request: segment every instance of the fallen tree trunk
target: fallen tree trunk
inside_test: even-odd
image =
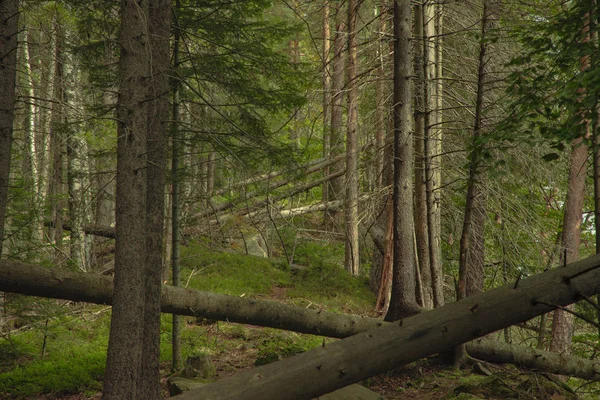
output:
[[[108,226],[101,226],[85,225],[83,228],[86,234],[88,234],[114,239],[116,238],[115,228]],[[72,231],[72,225],[68,222],[63,222],[63,229],[67,231]],[[54,227],[53,221],[46,221],[43,225],[50,227]]]
[[[376,328],[290,358],[246,371],[196,390],[174,397],[181,400],[190,399],[206,399],[217,400],[232,399],[256,400],[280,399],[284,393],[286,399],[295,400],[310,399],[436,353],[446,351],[455,346],[548,312],[560,306],[565,306],[585,297],[589,297],[600,292],[600,256],[593,257],[519,281],[514,284],[491,290],[400,321]]]
[[[342,154],[331,159],[323,158],[317,159],[296,167],[292,170],[282,170],[268,173],[234,183],[223,189],[216,192],[215,195],[223,195],[232,189],[233,189],[245,186],[265,180],[274,178],[282,175],[286,173],[290,173],[300,169],[306,168],[303,174],[307,175],[320,170],[339,161],[346,156]]]
[[[277,189],[290,183],[295,177],[282,179],[269,183],[266,188],[245,193],[228,202],[222,203],[215,205],[211,204],[210,209],[195,215],[191,218],[208,218],[222,211],[232,208],[249,200]],[[338,156],[333,159],[328,160],[306,169],[304,172],[305,176],[311,174],[319,170],[328,165],[332,164],[342,157]]]
[[[370,329],[392,324],[375,319],[318,311],[268,301],[236,297],[179,288],[163,286],[162,308],[163,312],[250,324],[338,338],[345,338]],[[61,269],[51,269],[35,265],[4,260],[0,260],[0,291],[101,304],[112,304],[112,281],[110,277]],[[530,368],[558,374],[578,377],[583,379],[600,380],[598,365],[591,361],[571,356],[567,357],[524,347],[486,341],[469,343],[467,349],[472,356],[492,362],[511,362]],[[600,265],[600,258],[587,261],[589,266]]]
[[[500,363],[509,363],[520,366],[555,374],[572,376],[587,380],[600,381],[600,364],[593,361],[581,358],[543,351],[524,346],[519,346],[498,342],[491,340],[480,339],[467,344],[467,352],[472,356],[489,362]]]
[[[179,288],[164,285],[162,296],[162,311],[170,313],[270,327],[337,338],[345,338],[367,330],[390,324],[381,320],[312,310],[269,301],[236,297]],[[110,277],[61,269],[51,269],[31,264],[0,260],[0,291],[101,304],[112,304],[112,281]],[[567,357],[519,346],[515,346],[488,341],[482,342],[471,342],[467,348],[472,356],[492,362],[511,362],[530,368],[584,379],[599,380],[600,375],[594,372],[598,368],[594,362],[571,356]]]
[[[318,311],[270,301],[237,297],[168,286],[163,286],[161,308],[162,312],[269,327],[331,337],[343,338],[383,324],[381,320]],[[113,281],[111,277],[95,274],[84,273],[55,268],[51,269],[36,265],[0,259],[0,291],[35,296],[103,304],[112,304]]]

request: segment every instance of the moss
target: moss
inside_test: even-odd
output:
[[[289,274],[274,266],[269,259],[232,253],[209,251],[201,245],[196,243],[182,249],[182,281],[185,283],[189,281],[189,287],[194,289],[232,295],[253,294],[269,294],[275,286],[290,286]]]

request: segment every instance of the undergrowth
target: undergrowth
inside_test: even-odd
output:
[[[105,306],[64,304],[53,300],[18,297],[12,297],[12,302],[19,305],[25,316],[28,310],[34,310],[36,317],[22,320],[17,330],[0,338],[0,398],[35,398],[44,393],[95,393],[101,389],[106,359],[110,320],[110,310]],[[349,276],[341,265],[343,251],[338,244],[301,243],[296,250],[296,259],[306,265],[306,269],[294,274],[282,259],[268,259],[234,253],[212,251],[202,244],[193,242],[182,248],[182,284],[190,288],[238,296],[254,296],[268,299],[276,289],[283,290],[285,300],[295,305],[308,306],[312,303],[329,310],[368,312],[372,306],[373,296],[368,290],[364,279]],[[302,352],[323,344],[321,337],[256,327],[184,317],[182,324],[182,350],[184,358],[199,351],[206,351],[212,354],[227,354],[242,348],[250,348],[257,364],[270,362]],[[163,364],[163,376],[170,373],[172,317],[164,313],[161,320],[161,360]]]

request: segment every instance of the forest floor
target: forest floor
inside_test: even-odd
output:
[[[0,399],[80,400],[100,398],[110,320],[110,307],[85,305],[62,301],[29,298],[22,296],[6,296],[7,310],[13,313],[16,329],[0,337]],[[374,296],[368,289],[366,279],[350,277],[328,257],[339,257],[343,249],[332,247],[321,249],[312,246],[296,249],[297,257],[307,268],[295,273],[270,260],[208,250],[202,246],[190,246],[182,252],[183,260],[182,281],[186,287],[227,294],[272,300],[309,308],[374,317]],[[436,356],[360,382],[386,399],[490,399],[551,399],[598,399],[598,387],[583,384],[576,394],[573,388],[584,383],[569,381],[570,387],[551,376],[518,369],[512,366],[499,366],[483,363],[457,371]],[[336,340],[269,328],[183,317],[182,350],[185,357],[203,354],[211,360],[214,372],[212,379],[220,379],[253,367],[286,358]],[[161,326],[161,353],[164,395],[168,396],[166,379],[170,374],[170,360],[171,316],[163,315]]]

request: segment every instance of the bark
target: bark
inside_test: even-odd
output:
[[[346,30],[346,16],[344,13],[344,2],[338,2],[338,6],[336,7],[335,28],[333,43],[333,48],[331,94],[332,98],[331,102],[330,145],[330,158],[336,158],[344,153],[343,128],[343,97],[345,60],[344,53],[344,33]],[[328,189],[328,198],[331,202],[343,198],[343,180],[339,178],[330,182]],[[335,225],[335,213],[327,211],[324,216],[326,225],[331,226]],[[345,168],[343,162],[339,162],[330,166],[330,170],[337,171]]]
[[[236,296],[230,296],[162,285],[161,308],[163,312],[181,315],[202,317],[210,319],[263,326],[331,337],[345,337],[383,324],[381,320],[331,313],[263,300],[243,298]],[[21,294],[101,304],[114,304],[113,279],[108,276],[90,273],[84,273],[58,268],[51,269],[36,265],[0,259],[0,291]]]
[[[382,0],[379,9],[379,28],[377,56],[378,56],[378,78],[376,86],[376,111],[375,150],[375,167],[376,187],[379,188],[384,185],[384,154],[386,131],[387,124],[386,119],[386,113],[387,103],[385,100],[387,96],[386,85],[386,80],[387,76],[386,71],[385,58],[384,54],[388,52],[387,40],[385,38],[388,28],[387,19],[389,15],[387,8],[387,0]]]
[[[171,177],[172,187],[171,210],[171,254],[172,284],[175,288],[180,286],[180,225],[179,221],[180,217],[179,182],[180,178],[179,169],[179,140],[180,98],[180,84],[177,80],[174,84],[172,91],[173,102],[172,107],[172,150]],[[177,371],[182,368],[181,345],[181,323],[178,314],[172,314],[172,371]],[[175,22],[173,52],[173,59],[174,73],[177,74],[180,63],[179,55],[181,32],[178,19],[175,17]],[[175,13],[181,9],[180,0],[176,0],[175,9]]]
[[[19,9],[19,0],[5,0],[0,3],[0,85],[3,89],[3,93],[0,97],[0,255],[2,251],[2,243],[4,239],[4,229],[7,209],[10,167],[15,103],[15,90],[17,58],[17,41]]]
[[[56,29],[56,44],[54,58],[55,83],[54,85],[53,102],[51,106],[50,141],[50,146],[52,161],[51,176],[49,186],[49,192],[52,226],[50,238],[55,247],[54,258],[54,263],[60,266],[64,258],[63,243],[63,213],[64,203],[62,199],[63,191],[63,167],[64,139],[63,134],[67,122],[62,109],[65,98],[64,93],[64,72],[62,48],[63,44],[63,39],[59,29]]]
[[[151,71],[146,139],[146,216],[146,242],[144,274],[144,310],[142,356],[137,398],[150,400],[161,398],[160,376],[160,327],[162,275],[166,173],[166,154],[167,132],[169,124],[169,98],[170,90],[168,77],[170,62],[171,0],[149,0],[149,14],[148,23],[151,57]]]
[[[280,399],[282,391],[286,393],[286,399],[294,400],[309,399],[384,372],[435,353],[447,351],[449,347],[466,342],[549,311],[554,307],[567,305],[584,296],[591,296],[600,291],[600,257],[594,256],[565,268],[552,270],[520,281],[516,288],[514,284],[492,290],[406,319],[399,323],[391,323],[281,361],[252,369],[174,398],[177,399],[246,399]]]
[[[480,339],[467,344],[467,350],[470,355],[476,358],[495,363],[510,363],[519,367],[523,367],[556,374],[576,377],[587,380],[600,381],[600,364],[594,361],[576,357],[533,349],[529,347],[523,346],[511,345],[490,340]]]
[[[448,322],[453,322],[445,317],[447,310],[460,311],[466,332],[472,332],[483,326],[479,322],[495,323],[498,315],[504,320],[494,329],[502,329],[504,323],[512,324],[533,317],[550,309],[541,303],[562,304],[573,300],[577,293],[591,295],[600,290],[600,256],[595,256],[562,269],[557,269],[520,281],[516,290],[513,284],[492,291],[418,316],[421,321],[428,315],[428,325],[437,324],[436,320],[441,317]],[[313,310],[269,301],[243,298],[171,287],[163,285],[162,306],[163,312],[257,325],[339,338],[345,338],[370,329],[398,324],[383,322],[379,320]],[[102,275],[88,274],[57,268],[51,269],[35,265],[5,260],[0,260],[0,291],[101,304],[111,304],[113,287],[111,278]],[[589,362],[573,357],[560,356],[538,351],[529,356],[534,350],[486,342],[482,343],[469,343],[468,348],[473,356],[495,362],[516,362],[527,367],[588,379],[599,379]],[[404,330],[410,330],[416,340],[423,340],[417,333],[425,331],[414,324],[415,318],[403,322]],[[456,335],[462,328],[452,324],[450,329],[446,332],[448,336]],[[521,305],[528,309],[513,318],[511,309],[519,310]],[[562,276],[576,276],[566,284]],[[534,306],[530,299],[537,299],[540,303]],[[559,297],[566,299],[564,303],[560,303]],[[429,327],[430,333],[438,329]],[[545,359],[536,361],[540,356]],[[425,339],[424,348],[428,345]],[[554,362],[557,356],[559,363]],[[514,354],[509,353],[510,348]]]
[[[433,290],[430,265],[428,222],[427,224],[428,213],[426,189],[425,152],[424,142],[425,138],[425,102],[427,98],[425,91],[425,75],[427,60],[425,56],[424,47],[416,43],[414,56],[415,64],[415,70],[417,78],[415,82],[415,134],[414,138],[415,152],[415,164],[414,173],[415,185],[414,216],[416,247],[418,266],[422,281],[422,306],[427,309],[433,308]],[[415,10],[415,22],[414,26],[415,36],[425,38],[424,31],[424,14],[423,5],[416,5]]]
[[[410,50],[411,22],[411,8],[409,0],[394,1],[394,153],[394,186],[393,190],[394,202],[394,233],[392,290],[389,309],[385,320],[392,321],[402,319],[418,313],[420,309],[416,301],[416,285],[413,238],[414,227],[413,218],[413,154],[412,109],[411,105],[412,87],[410,77],[412,73],[412,60]]]
[[[579,260],[579,250],[581,238],[581,233],[582,213],[586,173],[586,168],[588,152],[588,146],[584,144],[580,138],[574,141],[570,159],[568,185],[566,198],[564,206],[564,214],[562,236],[562,246],[566,258],[562,261],[565,265]],[[573,331],[573,315],[562,310],[557,310],[553,312],[552,337],[550,345],[550,351],[567,354],[570,353],[571,343]]]
[[[425,165],[427,181],[428,231],[429,235],[430,257],[430,264],[433,288],[434,306],[438,307],[444,304],[443,277],[441,250],[441,156],[442,152],[443,94],[442,42],[443,34],[443,5],[440,1],[432,8],[429,2],[426,8],[426,16],[429,22],[434,21],[435,29],[434,62],[430,68],[434,70],[435,87],[434,94],[429,99],[430,104],[429,111],[432,116],[431,120],[432,124],[425,137]]]
[[[484,270],[485,260],[485,223],[487,216],[485,205],[485,195],[481,186],[478,190],[479,193],[475,196],[472,212],[469,246],[467,250],[467,255],[468,265],[466,276],[466,295],[470,296],[484,292],[484,282],[485,274]]]
[[[358,276],[360,267],[358,220],[358,107],[357,60],[358,45],[357,40],[357,23],[360,3],[356,0],[348,0],[348,62],[347,73],[348,109],[346,143],[346,166],[345,185],[346,189],[345,200],[345,225],[346,229],[345,254],[345,268],[352,275]]]
[[[92,268],[89,264],[87,239],[84,226],[89,223],[88,179],[89,171],[87,148],[87,143],[85,139],[79,135],[75,128],[69,127],[67,134],[67,173],[68,195],[69,217],[71,225],[70,250],[70,256],[71,260],[77,267],[83,271],[87,271]]]
[[[491,21],[491,17],[488,12],[488,0],[483,1],[483,13],[481,23],[480,47],[478,61],[477,87],[475,103],[475,114],[472,137],[466,199],[462,232],[459,247],[459,272],[457,296],[458,301],[473,293],[483,290],[483,237],[484,229],[482,225],[485,221],[485,216],[480,179],[481,157],[482,147],[479,140],[482,135],[482,122],[484,107],[484,93],[486,81],[487,47],[487,32]],[[455,365],[460,366],[464,363],[466,356],[465,348],[461,345],[455,349]]]
[[[600,234],[597,233],[600,232],[600,139],[598,129],[598,122],[595,122],[593,137],[594,138],[593,161],[593,175],[594,197],[594,225],[596,233],[595,238],[595,250],[596,254],[600,254]],[[597,320],[600,324],[600,310],[597,310]],[[596,300],[600,303],[600,296],[598,296]],[[600,326],[597,331],[600,338]],[[598,105],[596,105],[597,109]]]
[[[331,48],[330,9],[329,0],[324,0],[323,4],[322,25],[322,36],[323,44],[322,57],[323,75],[322,79],[323,89],[323,102],[322,106],[323,110],[323,156],[326,160],[329,156],[330,148],[330,130],[329,125],[330,121],[331,99],[331,74],[329,65]],[[322,202],[328,202],[328,184],[324,183],[322,187]],[[325,176],[329,175],[329,168],[325,167],[322,174]]]
[[[147,147],[146,135],[148,131],[148,97],[145,89],[149,87],[150,70],[147,55],[150,51],[148,34],[149,0],[135,1],[126,0],[121,3],[121,23],[119,37],[121,52],[119,64],[119,99],[117,107],[117,162],[116,245],[114,290],[113,303],[103,395],[103,399],[136,399],[142,384],[141,376],[144,333],[145,305],[146,242],[147,238],[146,199],[147,186],[146,173],[148,165],[146,161]]]

